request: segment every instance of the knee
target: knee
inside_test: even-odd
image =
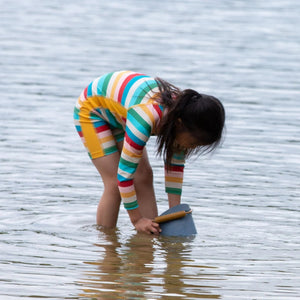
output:
[[[105,181],[104,183],[104,187],[106,193],[107,192],[111,194],[119,194],[119,190],[118,185],[117,177],[113,178],[109,178],[111,179]]]

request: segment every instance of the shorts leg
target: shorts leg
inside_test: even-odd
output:
[[[74,114],[74,120],[76,129],[91,159],[93,159],[107,155],[111,154],[118,151],[116,141],[122,140],[122,135],[124,138],[124,133],[122,134],[122,130],[111,129],[108,123],[103,119],[99,116],[95,116],[95,115],[87,117],[81,117],[78,109],[75,107]]]

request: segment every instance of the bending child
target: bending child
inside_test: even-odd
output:
[[[97,211],[97,224],[105,227],[112,228],[116,226],[121,200],[127,210],[132,223],[139,232],[159,234],[160,230],[159,225],[152,221],[158,214],[153,183],[153,175],[146,149],[146,143],[151,135],[157,136],[157,153],[163,156],[165,164],[165,188],[168,195],[169,207],[180,204],[182,188],[184,164],[186,158],[195,153],[202,153],[211,151],[217,147],[221,140],[225,119],[225,112],[223,106],[219,100],[212,96],[201,94],[191,89],[181,90],[173,85],[159,78],[154,78],[141,74],[129,71],[122,71],[106,74],[92,81],[82,92],[76,104],[74,111],[75,126],[89,154],[103,181],[104,191],[99,203]]]

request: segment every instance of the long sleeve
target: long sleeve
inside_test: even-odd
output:
[[[143,150],[151,134],[157,120],[161,117],[162,113],[160,105],[138,105],[128,109],[125,133],[125,137],[118,170],[118,180],[119,188],[124,207],[128,210],[134,209],[138,207],[137,199],[134,184],[134,175],[143,153]]]
[[[166,166],[165,167],[165,189],[166,193],[181,195],[182,191],[183,176],[184,172],[185,157],[184,153],[180,153],[178,154],[174,154],[171,161],[171,165],[168,170]]]

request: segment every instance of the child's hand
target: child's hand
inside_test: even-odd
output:
[[[161,230],[158,223],[154,222],[150,219],[148,219],[143,217],[139,219],[134,225],[137,231],[140,232],[150,234],[160,235],[158,234],[162,231]]]

